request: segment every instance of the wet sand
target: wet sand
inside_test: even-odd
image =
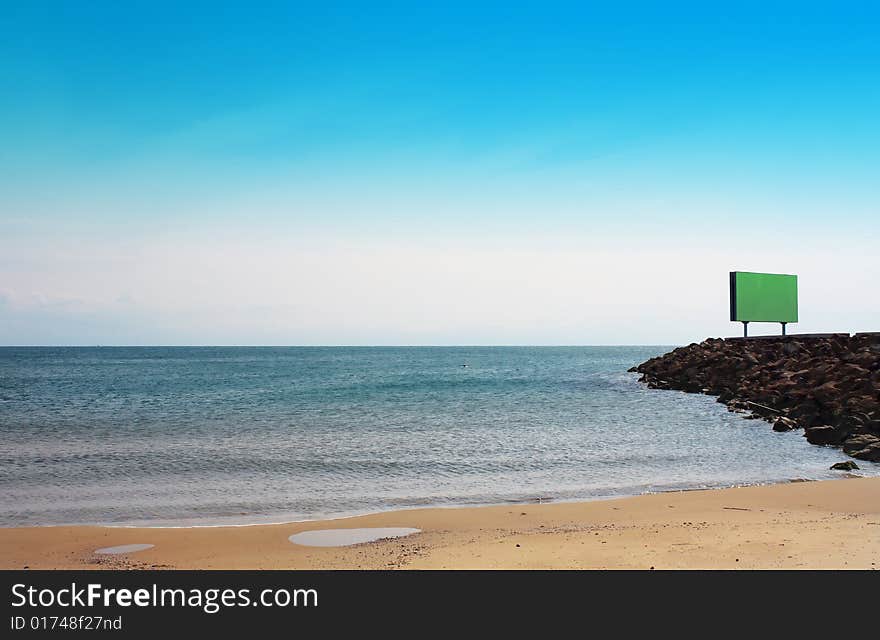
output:
[[[796,482],[767,486],[667,493],[600,501],[398,511],[334,520],[259,526],[167,529],[151,528],[69,527],[0,528],[0,569],[94,568],[257,569],[645,569],[697,568],[716,569],[788,568],[875,569],[880,565],[880,478],[849,478],[818,482]],[[421,529],[418,534],[343,547],[319,547],[291,544],[289,537],[304,530],[365,527],[400,527]],[[122,545],[156,545],[130,554],[96,554],[95,550]]]

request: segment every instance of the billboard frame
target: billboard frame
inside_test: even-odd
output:
[[[768,273],[764,272],[741,271],[729,271],[730,317],[730,321],[743,322],[743,336],[748,338],[748,326],[749,322],[779,322],[781,325],[781,335],[786,336],[786,325],[790,322],[798,322],[798,316],[797,310],[798,302],[797,275],[793,274]],[[745,274],[761,276],[776,276],[788,278],[792,278],[794,282],[794,319],[782,320],[758,319],[760,320],[746,320],[738,317],[737,306],[737,276],[740,274]]]

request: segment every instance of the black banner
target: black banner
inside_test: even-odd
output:
[[[877,575],[870,572],[750,572],[452,571],[448,572],[324,571],[2,571],[3,638],[19,638],[75,633],[111,633],[119,636],[233,634],[259,637],[285,630],[284,638],[308,630],[360,629],[371,636],[383,629],[399,629],[415,619],[412,635],[479,622],[496,630],[533,625],[580,625],[586,629],[609,624],[618,629],[681,630],[709,617],[717,627],[748,630],[758,623],[763,631],[774,622],[788,629],[808,621],[814,631],[817,623],[811,617],[824,610],[830,620],[855,592],[876,593]],[[814,610],[803,602],[812,592],[821,600]]]

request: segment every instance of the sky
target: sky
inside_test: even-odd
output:
[[[801,322],[789,332],[880,330],[880,7],[873,3],[747,2],[483,3],[338,3],[0,2],[0,345],[305,345],[680,344],[742,332],[728,317],[728,271],[741,270],[799,274]],[[749,333],[774,333],[778,325],[754,325]]]

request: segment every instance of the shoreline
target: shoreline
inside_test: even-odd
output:
[[[880,557],[880,478],[850,478],[744,486],[720,489],[693,489],[597,500],[405,509],[341,518],[270,524],[183,527],[51,526],[0,529],[0,569],[351,569],[608,568],[627,569],[672,568],[848,568],[875,569]],[[307,547],[288,542],[288,536],[307,530],[360,527],[412,527],[422,531],[411,536],[344,547]],[[153,548],[125,555],[98,556],[95,549],[128,544],[154,544]]]
[[[356,518],[419,510],[449,510],[500,507],[535,506],[539,505],[585,503],[632,498],[643,496],[685,492],[713,491],[749,487],[758,487],[801,482],[823,482],[840,479],[880,477],[842,471],[837,478],[821,478],[793,477],[775,480],[742,481],[728,484],[683,486],[676,488],[661,488],[632,493],[607,494],[556,499],[552,497],[524,500],[514,500],[498,502],[486,502],[441,504],[429,503],[422,505],[383,508],[363,511],[333,513],[314,517],[285,519],[283,515],[266,517],[267,521],[239,522],[212,522],[217,516],[205,518],[203,524],[174,524],[172,519],[157,519],[158,524],[151,524],[146,521],[135,521],[115,523],[100,522],[0,525],[0,532],[6,530],[60,528],[81,528],[88,527],[114,529],[174,530],[185,529],[237,528],[333,522]]]

